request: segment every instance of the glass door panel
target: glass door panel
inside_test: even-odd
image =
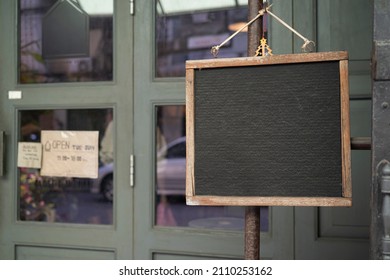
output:
[[[73,82],[113,81],[113,0],[97,0],[93,1],[79,0],[19,0],[19,82],[23,84]]]
[[[113,121],[112,116],[112,109],[56,109],[52,110],[20,110],[20,142],[25,144],[40,143],[45,151],[47,144],[41,142],[41,131],[60,131],[64,133],[69,131],[73,133],[90,131],[99,133],[99,167],[98,178],[84,178],[64,176],[43,176],[40,168],[22,167],[18,167],[19,173],[19,204],[18,219],[22,221],[30,221],[87,224],[104,224],[109,225],[113,224],[113,193],[114,189],[113,178],[113,162],[114,158],[112,134],[110,127]],[[67,147],[63,141],[66,149],[64,153],[57,153],[55,160],[59,164],[82,166],[84,147],[70,143]],[[19,153],[23,152],[19,147]],[[90,144],[85,141],[85,145]]]
[[[220,44],[236,30],[239,24],[247,21],[247,5],[233,1],[196,1],[182,5],[182,1],[174,0],[167,0],[163,1],[157,1],[156,28],[156,77],[185,77],[185,61],[188,60],[213,58],[210,51],[211,47]],[[247,32],[240,33],[227,44],[220,49],[218,57],[237,57],[246,56],[247,50]],[[192,5],[195,9],[188,9]]]

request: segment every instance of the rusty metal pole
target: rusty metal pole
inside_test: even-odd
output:
[[[248,26],[248,30],[247,55],[250,56],[254,56],[256,52],[260,40],[263,32],[262,27],[262,17],[260,17],[260,18]],[[259,12],[263,7],[262,0],[248,0],[248,21],[249,21],[257,16]]]
[[[247,206],[245,210],[245,260],[260,260],[260,207],[256,206]],[[248,33],[247,56],[254,56],[262,34],[262,17],[255,22],[248,26]],[[255,17],[262,8],[262,0],[248,0],[248,21]]]
[[[256,206],[247,206],[245,210],[245,260],[260,260],[260,207]]]

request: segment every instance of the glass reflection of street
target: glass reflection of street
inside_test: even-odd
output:
[[[79,179],[69,180],[64,179],[56,180],[52,178],[48,179],[32,181],[31,178],[29,184],[25,184],[23,188],[23,195],[20,206],[21,220],[64,223],[91,224],[112,224],[113,220],[112,202],[108,201],[99,193],[92,193],[90,188],[91,184],[89,180],[77,180]]]
[[[186,205],[184,196],[159,196],[159,201],[157,201],[157,218],[156,225],[161,226],[167,226],[188,227],[194,229],[208,229],[234,231],[244,231],[244,227],[245,221],[242,207],[229,207],[223,206],[219,207],[215,206],[188,206]],[[268,219],[269,215],[269,207],[260,207],[261,223],[260,227],[262,232],[268,232],[269,228],[269,223]]]
[[[107,201],[100,195],[87,192],[69,192],[57,200],[56,209],[56,216],[57,222],[84,224],[99,224],[103,225],[112,224],[113,215],[112,210],[112,203]]]

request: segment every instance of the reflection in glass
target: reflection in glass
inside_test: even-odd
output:
[[[210,52],[211,47],[221,43],[235,31],[231,27],[238,23],[247,22],[247,1],[236,1],[232,0],[220,1],[191,1],[191,2],[179,0],[158,0],[156,6],[157,13],[156,26],[156,77],[176,77],[185,76],[185,61],[196,59],[208,59],[213,58]],[[247,33],[241,32],[230,42],[220,49],[218,57],[239,57],[246,56],[247,52]]]
[[[91,81],[112,81],[113,75],[113,0],[97,0],[93,1],[83,0],[19,0],[19,82],[23,84],[30,83],[82,82]]]
[[[40,169],[19,167],[19,220],[63,223],[94,224],[113,224],[113,206],[112,201],[113,195],[113,158],[112,135],[109,128],[112,124],[112,109],[83,109],[59,110],[26,110],[20,111],[20,142],[26,142],[39,143],[41,139],[41,130],[50,130],[93,131],[99,131],[100,152],[100,166],[98,179],[92,179],[68,177],[49,177],[40,175]],[[104,154],[105,164],[101,162]]]
[[[187,206],[185,202],[186,150],[185,123],[185,106],[181,105],[173,105],[171,106],[157,106],[156,111],[156,122],[157,126],[156,131],[156,195],[155,224],[158,226],[175,227],[173,226],[196,228],[240,231],[244,229],[244,221],[245,209],[242,207],[235,207],[227,206],[223,207],[197,206]],[[261,231],[265,232],[268,231],[268,207],[261,207]]]

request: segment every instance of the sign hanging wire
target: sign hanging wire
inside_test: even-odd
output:
[[[270,11],[269,12],[269,8],[270,7],[266,8],[266,12],[277,20],[283,25],[287,28],[294,33],[304,41],[304,43],[301,48],[302,48],[302,51],[306,52],[310,52],[314,51],[315,45],[315,43],[306,38],[294,29],[281,19]]]
[[[310,52],[314,50],[315,48],[315,43],[306,38],[294,29],[281,19],[277,16],[268,10],[271,8],[272,4],[260,10],[258,14],[251,20],[244,25],[225,40],[220,44],[212,47],[211,50],[212,55],[216,58],[218,54],[220,48],[232,39],[245,28],[251,24],[266,13],[273,17],[283,25],[287,28],[294,33],[304,41],[304,43],[301,48],[302,48],[302,51],[306,52]]]
[[[259,11],[259,13],[254,18],[244,25],[238,30],[230,36],[220,44],[212,47],[211,52],[214,57],[217,57],[218,53],[220,48],[232,39],[245,28],[251,24],[255,21],[260,17],[263,16],[266,11],[266,8],[264,8]],[[268,6],[271,7],[272,5]]]

